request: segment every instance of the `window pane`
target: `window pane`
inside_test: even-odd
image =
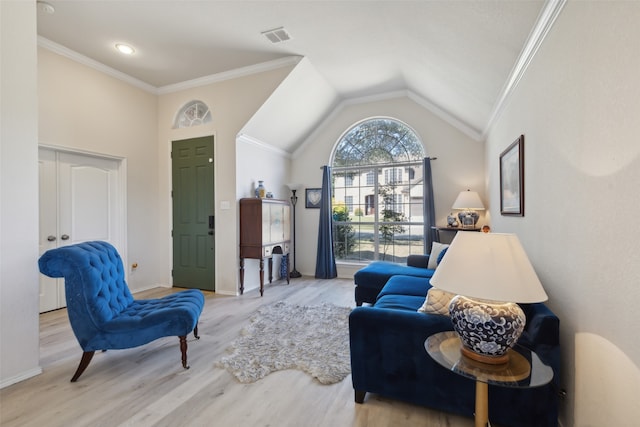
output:
[[[200,101],[195,100],[188,103],[181,108],[177,115],[176,121],[174,124],[174,128],[182,128],[200,125],[212,121],[211,113],[207,105]]]
[[[335,256],[339,260],[366,262],[377,258],[396,262],[405,262],[408,255],[414,253],[423,253],[424,241],[422,163],[424,152],[422,145],[413,131],[402,123],[391,119],[374,119],[360,123],[350,129],[338,143],[334,156],[333,169],[334,187],[333,208]]]

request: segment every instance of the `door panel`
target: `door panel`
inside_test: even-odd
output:
[[[124,219],[119,216],[121,197],[119,193],[119,184],[120,162],[116,160],[72,153],[59,152],[51,149],[39,148],[40,189],[39,193],[40,213],[40,254],[47,250],[75,243],[93,240],[101,240],[109,242],[117,248],[121,246],[120,232]],[[55,279],[40,275],[40,312],[48,311],[66,306],[63,279]]]
[[[60,226],[61,240],[65,235],[70,237],[63,244],[76,243],[93,240],[102,240],[110,243],[117,247],[113,219],[117,214],[117,179],[118,161],[114,160],[67,153],[59,153],[59,192]]]
[[[214,225],[210,219],[214,214],[214,189],[213,136],[172,142],[173,236],[173,286],[215,290],[214,277]]]
[[[58,247],[57,216],[57,173],[56,152],[49,150],[39,150],[39,253]],[[66,306],[63,280],[55,279],[39,274],[39,311],[43,312],[52,310]]]

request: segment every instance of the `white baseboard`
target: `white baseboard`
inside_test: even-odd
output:
[[[22,373],[18,375],[7,379],[0,382],[0,389],[2,389],[9,386],[41,374],[43,372],[42,368],[38,366],[38,367],[27,371]]]
[[[153,285],[144,286],[140,288],[139,288],[134,289],[136,290],[130,289],[131,293],[135,295],[135,294],[157,288],[170,288],[173,286],[166,284],[151,284]]]

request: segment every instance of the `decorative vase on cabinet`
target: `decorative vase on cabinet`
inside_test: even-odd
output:
[[[258,183],[258,185],[255,190],[255,194],[256,198],[265,198],[266,193],[266,189],[264,186],[264,182],[263,180],[259,180]]]

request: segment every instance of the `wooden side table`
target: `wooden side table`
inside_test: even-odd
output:
[[[460,351],[461,343],[458,334],[453,331],[436,333],[425,340],[425,348],[430,357],[445,368],[476,382],[475,401],[475,427],[486,427],[488,423],[488,384],[504,387],[521,388],[531,388],[541,386],[550,382],[553,377],[553,370],[548,366],[542,363],[535,352],[518,346],[518,351],[509,350],[509,361],[502,365],[491,365],[478,362],[463,356]]]

